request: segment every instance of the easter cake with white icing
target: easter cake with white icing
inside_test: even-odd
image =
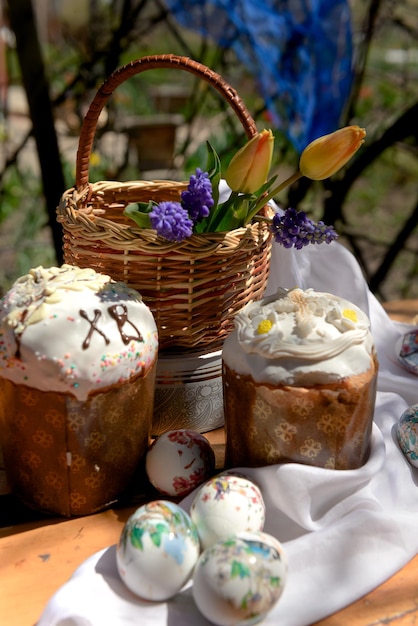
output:
[[[8,476],[12,489],[30,506],[65,515],[84,514],[102,508],[114,500],[130,479],[147,450],[152,419],[158,343],[157,328],[152,314],[138,292],[91,269],[65,265],[51,268],[37,267],[16,281],[0,302],[0,431]]]
[[[223,349],[223,385],[226,432],[226,466],[257,466],[285,462],[295,462],[333,469],[353,469],[363,465],[369,454],[376,390],[376,382],[378,366],[368,317],[353,303],[331,294],[295,288],[290,290],[280,289],[275,295],[247,305],[235,318],[235,329],[225,341]]]

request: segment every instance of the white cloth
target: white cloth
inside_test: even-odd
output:
[[[371,456],[365,466],[357,470],[335,471],[294,464],[242,470],[261,487],[267,509],[265,531],[275,535],[283,544],[289,560],[288,580],[282,598],[263,622],[263,626],[306,626],[348,605],[383,582],[406,564],[418,551],[418,470],[410,466],[397,444],[395,429],[400,416],[409,405],[418,403],[418,378],[398,364],[395,347],[400,336],[412,327],[392,322],[376,299],[369,291],[354,257],[340,244],[310,246],[300,251],[288,250],[274,244],[270,279],[266,293],[273,293],[278,286],[308,288],[338,294],[354,302],[370,316],[380,364]],[[118,576],[115,563],[115,546],[88,559],[49,602],[37,626],[123,626],[134,623],[143,626],[206,626],[210,623],[200,615],[194,605],[189,587],[168,602],[155,604],[139,600],[124,587]],[[184,508],[189,508],[192,494],[183,501]]]

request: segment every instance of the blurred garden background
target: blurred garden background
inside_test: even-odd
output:
[[[276,138],[274,169],[282,179],[295,170],[301,150],[314,137],[350,123],[367,129],[366,143],[349,165],[330,180],[315,183],[303,179],[277,198],[279,205],[304,209],[311,217],[335,224],[341,242],[355,253],[372,291],[383,301],[418,297],[418,0],[234,0],[0,0],[0,296],[19,275],[34,266],[60,263],[61,235],[54,212],[63,191],[73,186],[77,145],[83,117],[98,87],[111,72],[127,62],[148,54],[173,53],[192,57],[221,74],[240,94],[260,128],[272,128]],[[244,140],[242,129],[227,105],[205,84],[181,71],[157,70],[131,78],[114,93],[102,115],[91,160],[91,180],[185,179],[197,166],[206,166],[206,139],[215,145],[224,163]]]

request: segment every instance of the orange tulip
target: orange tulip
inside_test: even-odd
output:
[[[227,169],[225,176],[226,181],[231,189],[236,192],[247,193],[251,194],[257,191],[267,180],[271,164],[273,152],[274,138],[271,130],[263,130],[255,136],[234,155]]]
[[[322,136],[310,143],[305,149],[300,157],[299,166],[300,173],[304,176],[313,180],[322,180],[331,176],[347,163],[364,142],[364,138],[366,134],[365,129],[353,125],[342,128],[330,134]]]

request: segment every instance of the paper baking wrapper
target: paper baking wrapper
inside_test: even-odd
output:
[[[363,465],[368,459],[376,393],[377,362],[373,361],[371,369],[364,374],[353,376],[340,383],[305,388],[288,386],[274,387],[257,383],[247,376],[240,376],[223,364],[223,387],[226,440],[226,467],[250,466],[254,467],[279,463],[292,462],[332,469],[355,469]]]
[[[28,506],[45,512],[66,516],[89,514],[109,506],[122,495],[146,453],[148,445],[153,412],[155,371],[155,364],[146,375],[114,388],[92,394],[85,403],[69,395],[51,392],[44,392],[0,378],[0,433],[8,482],[15,495]]]

